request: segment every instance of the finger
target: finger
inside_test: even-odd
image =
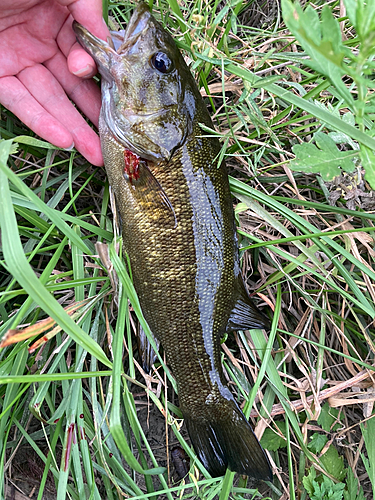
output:
[[[67,5],[74,19],[83,25],[93,34],[105,41],[109,35],[109,30],[102,16],[102,0],[73,0]]]
[[[70,15],[62,27],[57,37],[57,43],[61,51],[68,60],[69,71],[78,77],[89,78],[94,76],[97,72],[96,64],[93,59],[76,41],[76,37],[72,29],[72,23],[73,19]]]
[[[74,75],[81,78],[90,78],[94,76],[98,71],[95,63],[90,55],[77,43],[76,43],[69,54],[67,60],[67,64],[70,72]]]
[[[61,50],[68,60],[68,66],[70,71],[77,76],[84,77],[92,77],[96,72],[96,66],[93,60],[76,41],[75,35],[72,29],[72,24],[73,18],[82,24],[92,33],[105,41],[110,34],[108,28],[102,17],[102,4],[101,0],[58,0],[68,7],[72,15],[66,21],[62,27],[57,38],[57,42]],[[90,11],[90,17],[86,14]]]
[[[43,108],[16,77],[11,76],[0,78],[0,102],[32,130],[39,136],[58,147],[66,149],[71,149],[74,145],[73,136],[60,122]]]
[[[89,126],[68,98],[60,84],[47,68],[41,65],[36,65],[25,69],[19,73],[18,78],[44,109],[57,120],[71,133],[76,149],[92,163],[96,165],[103,165],[99,137]]]
[[[101,104],[101,94],[98,85],[92,80],[84,80],[73,75],[72,75],[68,69],[66,60],[62,53],[59,52],[44,64],[58,81],[65,91],[69,98],[73,100],[96,127],[98,127],[98,123]]]

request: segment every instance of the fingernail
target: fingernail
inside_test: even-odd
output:
[[[72,73],[76,76],[81,77],[87,76],[88,77],[93,75],[94,73],[95,75],[95,69],[93,65],[87,64],[86,66]]]
[[[70,151],[74,149],[75,145],[73,141],[71,145],[71,146],[67,148],[65,148],[66,151]]]

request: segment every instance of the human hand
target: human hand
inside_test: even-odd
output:
[[[106,40],[110,33],[102,18],[102,0],[0,0],[0,102],[20,119],[39,136],[59,147],[68,149],[74,147],[94,165],[103,165],[99,138],[83,118],[70,100],[74,101],[86,116],[97,126],[101,102],[100,91],[93,79],[87,79],[97,73],[94,61],[78,44],[71,26],[74,18],[99,38]]]

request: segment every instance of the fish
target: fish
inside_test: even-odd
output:
[[[269,328],[268,318],[252,303],[246,290],[241,272],[232,198],[224,162],[217,164],[221,146],[216,136],[203,131],[201,125],[214,129],[211,118],[193,77],[173,38],[154,17],[145,3],[139,1],[122,36],[117,36],[116,49],[112,40],[100,40],[75,21],[73,27],[78,41],[94,59],[101,75],[102,97],[99,130],[105,167],[121,218],[124,247],[143,314],[157,340],[161,343],[177,383],[179,403],[194,450],[207,471],[214,477],[222,476],[228,469],[257,479],[272,480],[272,471],[267,457],[226,383],[221,362],[220,341],[225,332],[255,328]]]

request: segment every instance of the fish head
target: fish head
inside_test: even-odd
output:
[[[93,57],[102,76],[102,116],[107,127],[117,141],[141,157],[155,162],[169,161],[173,154],[184,142],[191,132],[195,113],[197,90],[195,82],[172,37],[155,19],[150,13],[145,3],[139,2],[120,41],[118,35],[116,41],[117,51],[112,40],[104,41],[97,38],[76,22],[73,26],[79,42]]]

